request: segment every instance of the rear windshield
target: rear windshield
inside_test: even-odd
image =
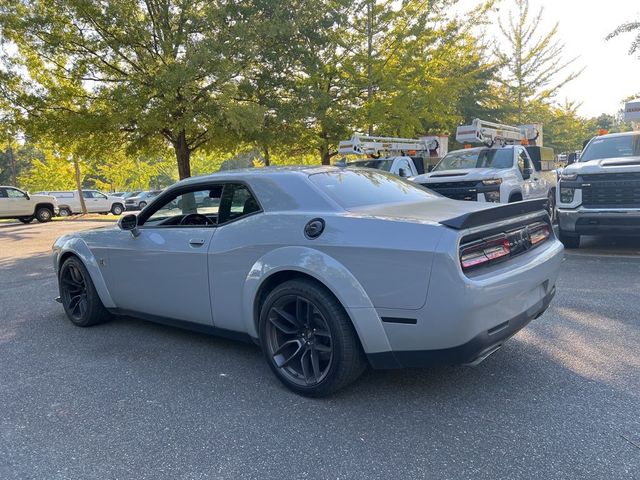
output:
[[[367,170],[346,170],[316,173],[309,176],[311,182],[318,187],[343,208],[347,209],[384,203],[414,202],[434,198],[435,194],[420,186],[396,176],[383,172]]]
[[[587,145],[580,157],[580,162],[586,162],[591,160],[612,158],[623,157],[640,156],[640,134],[635,135],[629,135],[613,137],[595,138]]]
[[[393,159],[371,159],[367,160],[364,160],[348,162],[348,165],[357,167],[370,168],[386,171],[390,171],[393,163]]]
[[[436,166],[432,171],[455,170],[481,168],[491,168],[502,169],[511,168],[513,164],[513,149],[497,149],[469,150],[461,150],[447,154]]]

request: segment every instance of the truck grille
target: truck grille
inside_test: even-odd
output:
[[[427,183],[423,184],[423,186],[432,190],[444,196],[455,200],[472,201],[477,201],[477,181],[467,181],[465,182],[449,182]]]
[[[582,179],[584,183],[582,184],[583,206],[588,207],[632,208],[640,208],[640,173],[618,173],[612,174],[584,175]]]

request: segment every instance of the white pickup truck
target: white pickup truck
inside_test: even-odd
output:
[[[30,223],[34,218],[41,222],[47,222],[59,213],[58,204],[55,197],[44,195],[32,195],[15,187],[9,186],[0,186],[0,218],[5,219],[17,219],[24,223]]]
[[[452,199],[483,202],[509,203],[532,199],[548,199],[549,212],[553,219],[556,184],[556,173],[551,170],[552,165],[549,159],[553,159],[553,150],[545,147],[533,146],[508,145],[501,147],[485,147],[469,148],[450,152],[439,162],[431,172],[411,178],[411,180]]]
[[[557,213],[559,225],[559,238],[567,248],[579,248],[581,235],[640,235],[640,131],[597,136],[591,139],[579,157],[579,161],[564,168],[560,175],[557,198]]]

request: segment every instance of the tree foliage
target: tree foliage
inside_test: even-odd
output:
[[[558,22],[548,32],[540,32],[540,24],[544,11],[541,7],[536,15],[531,14],[528,0],[515,0],[515,10],[510,11],[506,23],[500,21],[499,25],[506,47],[500,43],[494,48],[494,54],[502,68],[502,74],[498,79],[505,89],[506,96],[503,101],[514,109],[518,122],[522,123],[526,115],[527,106],[551,100],[560,88],[578,76],[582,71],[565,73],[576,59],[566,60],[563,56],[564,44],[558,40]]]
[[[629,55],[634,55],[637,51],[640,59],[640,20],[634,21],[625,23],[616,28],[613,32],[607,35],[606,39],[609,40],[620,35],[630,33],[635,34],[629,49]]]

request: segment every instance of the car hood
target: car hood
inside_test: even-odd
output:
[[[585,162],[580,162],[572,164],[564,168],[562,173],[567,174],[587,174],[610,173],[640,172],[640,156],[635,156],[631,157],[621,157],[602,159],[598,159]]]
[[[477,181],[505,176],[505,169],[485,168],[472,168],[474,169],[447,170],[432,172],[414,177],[411,180],[418,183],[432,183],[458,181]]]
[[[370,216],[401,221],[409,221],[423,223],[439,223],[443,221],[469,213],[490,208],[485,204],[481,204],[477,202],[467,202],[451,200],[445,197],[435,196],[433,199],[418,202],[385,204],[354,208],[349,210],[350,214],[360,216]]]

